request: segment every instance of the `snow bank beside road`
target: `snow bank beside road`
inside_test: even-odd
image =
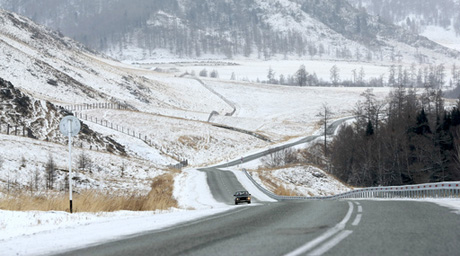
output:
[[[41,255],[55,253],[66,250],[80,248],[105,242],[125,236],[156,230],[230,210],[231,206],[217,202],[210,193],[205,174],[196,170],[191,169],[185,171],[176,177],[174,195],[178,201],[180,206],[190,210],[172,209],[168,211],[142,212],[122,211],[110,213],[71,213],[53,211],[45,212],[32,211],[28,212],[0,211],[0,244],[1,250],[0,255]]]
[[[178,201],[179,207],[186,209],[201,209],[224,208],[228,208],[229,206],[223,203],[220,203],[215,200],[212,195],[206,180],[206,174],[202,172],[195,169],[189,169],[183,171],[180,175],[176,177],[173,195]]]
[[[121,212],[98,214],[81,213],[71,214],[63,212],[10,212],[0,211],[1,231],[2,236],[0,239],[1,255],[41,255],[61,252],[67,250],[80,248],[101,243],[125,236],[136,234],[143,232],[156,230],[202,217],[219,213],[228,210],[225,208],[219,208],[215,209],[199,210],[193,211],[173,210],[167,213],[147,212]]]

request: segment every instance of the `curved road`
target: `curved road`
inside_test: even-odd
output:
[[[460,217],[445,208],[428,203],[397,201],[310,201],[308,202],[285,202],[246,206],[235,206],[235,210],[155,232],[151,232],[81,250],[70,252],[62,255],[232,255],[374,255],[457,255],[460,250],[460,233],[457,229],[460,225]]]
[[[92,247],[66,253],[61,255],[242,255],[284,255],[288,256],[307,255],[460,255],[460,215],[453,213],[449,209],[425,202],[407,201],[379,201],[357,200],[321,201],[292,201],[271,203],[256,201],[250,205],[239,205],[230,211],[157,231],[144,233]],[[233,205],[232,193],[243,188],[232,172],[221,171],[217,169],[226,165],[200,169],[207,173],[208,184],[216,200]],[[265,152],[245,157],[246,162],[269,153]],[[298,144],[313,140],[319,136],[312,136],[293,144]],[[229,165],[238,165],[241,161],[232,161]]]

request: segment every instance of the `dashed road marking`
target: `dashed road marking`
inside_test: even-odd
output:
[[[353,226],[357,226],[360,222],[361,220],[362,214],[357,214],[357,215],[352,224]]]
[[[307,255],[321,255],[325,253],[338,244],[344,239],[354,232],[352,231],[348,230],[344,230],[332,239],[327,242],[320,247],[316,249]]]
[[[345,226],[350,219],[353,212],[353,204],[348,201],[349,209],[346,215],[342,221],[332,228],[328,230],[320,236],[284,256],[295,256],[303,254],[311,250],[318,245],[341,231],[344,231]],[[323,250],[327,248],[324,252],[330,249],[353,232],[354,231],[350,231],[346,230],[345,229],[346,233],[341,233],[319,248],[318,249],[324,248]],[[328,247],[324,247],[326,244],[333,245]]]

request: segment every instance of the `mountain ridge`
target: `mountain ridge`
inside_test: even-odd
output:
[[[418,49],[426,49],[451,58],[460,56],[459,52],[442,47],[425,38],[409,32],[368,14],[362,9],[355,8],[346,1],[284,0],[274,0],[270,1],[252,0],[235,2],[229,1],[213,1],[207,0],[198,2],[186,0],[162,1],[136,0],[130,4],[115,0],[109,2],[97,1],[60,1],[56,7],[61,15],[44,12],[41,17],[38,12],[50,3],[44,0],[41,7],[26,1],[1,0],[1,6],[28,16],[34,16],[36,20],[61,31],[65,34],[120,60],[142,60],[162,57],[195,58],[204,58],[215,57],[232,59],[236,56],[242,58],[270,59],[279,55],[285,58],[309,58],[348,60],[378,60],[394,61],[394,48],[399,44],[405,45],[408,49],[401,53],[405,58],[427,63],[439,62],[439,57],[428,56],[421,58],[418,54]],[[64,16],[73,18],[63,20]],[[94,29],[89,31],[90,23]]]

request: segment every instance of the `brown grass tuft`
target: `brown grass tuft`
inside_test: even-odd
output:
[[[156,177],[152,183],[151,190],[147,195],[141,195],[134,192],[130,194],[123,193],[107,193],[91,190],[84,191],[78,194],[76,193],[73,194],[73,212],[110,212],[122,210],[135,211],[145,211],[164,210],[173,207],[177,207],[177,202],[173,197],[174,174],[168,173],[163,175]],[[27,193],[20,193],[18,194],[10,195],[0,198],[0,209],[16,211],[29,211],[33,210],[40,211],[70,211],[69,194],[57,194],[37,196],[32,196]]]
[[[274,192],[276,195],[285,196],[298,196],[298,195],[294,190],[288,189],[283,185],[281,185],[275,188]]]
[[[281,196],[297,196],[297,194],[294,190],[288,189],[283,185],[279,185],[275,180],[277,179],[271,175],[270,171],[275,170],[277,169],[272,169],[267,171],[263,171],[259,169],[257,171],[262,182],[275,194]]]

